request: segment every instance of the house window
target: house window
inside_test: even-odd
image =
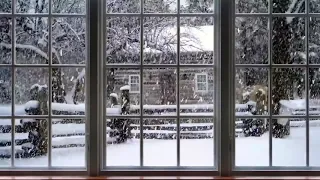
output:
[[[140,76],[138,75],[129,75],[129,79],[130,91],[132,93],[139,93],[140,91]]]
[[[197,92],[204,92],[208,91],[208,78],[207,74],[203,73],[199,74],[196,74],[196,86],[195,88]]]

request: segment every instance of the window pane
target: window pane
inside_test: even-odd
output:
[[[180,0],[180,12],[183,13],[213,13],[214,11],[214,0]]]
[[[299,68],[274,68],[272,74],[272,110],[274,115],[295,115],[290,110],[284,109],[280,109],[284,106],[295,107],[301,109],[306,109],[305,96],[305,73],[306,75],[305,69]],[[288,101],[290,100],[297,100],[295,101]]]
[[[48,88],[49,70],[46,68],[16,68],[15,74],[16,78],[15,87],[15,115],[48,115],[48,110],[47,103],[49,98],[48,95],[49,92]]]
[[[48,145],[48,127],[49,129],[48,119],[21,119],[20,122],[18,119],[15,121],[20,123],[15,125],[22,128],[15,128],[15,165],[19,167],[26,167],[30,168],[37,167],[48,167],[48,159],[47,154],[49,150]],[[26,160],[27,157],[27,162]]]
[[[106,148],[106,166],[140,166],[140,119],[121,119],[111,118],[106,120],[107,127],[106,142],[107,143]],[[125,143],[122,142],[124,135],[131,139],[127,139]],[[154,149],[150,150],[154,152]],[[143,129],[148,129],[147,127]]]
[[[0,43],[0,64],[10,64],[12,60],[12,23],[12,19],[7,17],[0,17]]]
[[[85,68],[76,68],[66,67],[64,68],[52,68],[52,113],[55,115],[85,115]]]
[[[278,64],[302,64],[306,63],[305,44],[305,21],[303,18],[291,17],[276,17],[272,19],[273,27],[272,44],[273,42],[273,56],[272,54],[273,63]]]
[[[0,136],[0,158],[1,156],[0,163],[0,168],[4,167],[10,167],[11,165],[11,155],[12,151],[11,149],[12,143],[11,134],[12,130],[12,126],[11,119],[0,119],[0,126],[2,130]],[[17,122],[16,120],[16,124],[18,124]]]
[[[106,63],[111,64],[140,64],[140,18],[132,17],[108,17],[106,21]]]
[[[273,134],[283,134],[279,131],[283,131],[283,128],[285,128],[285,135],[289,135],[291,137],[284,140],[275,135],[272,140],[273,162],[272,166],[306,166],[306,123],[305,119],[295,118],[282,118],[278,119],[273,119],[277,122],[273,129]],[[298,109],[292,109],[282,104],[282,108],[289,108],[294,111]]]
[[[268,30],[269,32],[268,23],[268,18],[262,17],[237,17],[235,20],[235,56],[236,64],[268,64],[268,45],[269,39]]]
[[[305,0],[273,0],[273,13],[304,13],[305,11]]]
[[[28,18],[20,17],[16,21],[16,29],[15,27],[16,35],[16,62],[20,64],[48,64],[49,60],[48,55],[48,18],[44,17],[32,17]]]
[[[177,99],[176,94],[177,81],[176,76],[176,69],[170,68],[156,68],[152,69],[143,69],[143,87],[144,113],[147,115],[176,115],[176,107],[177,109],[176,103]]]
[[[310,5],[309,3],[310,11],[309,9],[310,13],[320,13],[320,1],[318,0],[310,0]]]
[[[212,118],[197,118],[193,119],[180,119],[180,146],[181,162],[181,166],[214,166],[214,138],[213,140],[214,134],[214,122]],[[213,113],[211,111],[211,116]]]
[[[0,5],[0,13],[7,13],[11,12],[11,7],[12,3],[11,0],[3,0]]]
[[[235,133],[236,137],[235,142],[235,166],[269,166],[269,133],[265,133],[259,137],[259,135],[257,134],[258,137],[246,137],[247,132],[250,132],[250,127],[259,127],[263,123],[269,122],[267,119],[245,118],[239,118],[235,120]]]
[[[161,0],[144,0],[144,13],[173,13],[177,12],[177,0],[165,0],[167,1]]]
[[[30,0],[16,0],[16,12],[19,13],[28,13],[32,14],[43,13],[50,13],[48,12],[49,6],[49,0],[40,0],[36,1]]]
[[[175,64],[177,61],[177,27],[177,22],[176,18],[170,17],[145,17],[144,20],[144,33],[143,31],[144,37],[144,55],[143,60],[145,64]]]
[[[86,167],[85,157],[85,153],[86,133],[85,128],[86,120],[78,118],[69,118],[67,119],[52,119],[51,129],[52,131],[51,142],[52,142],[51,146],[52,150],[52,166],[59,167]]]
[[[268,68],[236,68],[235,87],[235,98],[236,106],[235,104],[236,111],[236,115],[264,115],[268,114],[268,90],[269,92],[268,83]]]
[[[318,40],[320,37],[320,33],[319,35],[320,29],[320,18],[310,18],[309,25],[309,62],[313,64],[318,64],[320,63],[319,59],[320,45],[320,41]]]
[[[56,18],[52,20],[52,64],[85,64],[86,58],[86,18]]]
[[[268,11],[269,0],[237,0],[235,1],[236,7],[235,6],[236,13],[267,13]]]
[[[143,123],[144,133],[143,139],[144,143],[144,148],[143,152],[144,160],[144,166],[177,166],[177,140],[176,119],[165,119],[163,118],[159,119],[149,118],[144,120],[144,125]]]
[[[130,115],[139,115],[140,113],[139,108],[140,110],[140,93],[130,93],[132,90],[129,85],[129,76],[133,74],[140,75],[140,70],[136,68],[107,68],[105,74],[106,72],[106,90],[105,88],[106,95],[105,99],[107,108],[112,108],[114,109],[107,110],[107,116],[117,115],[121,115],[126,113],[125,112],[121,112],[121,107],[125,104],[129,105]],[[122,97],[127,97],[128,95],[128,99],[122,100]],[[134,86],[138,88],[139,91],[140,87],[141,86]],[[129,93],[126,93],[128,89]]]
[[[106,0],[106,12],[109,13],[139,13],[140,11],[140,0]]]
[[[200,17],[194,16],[196,17],[181,17],[180,20],[180,64],[213,64],[214,60],[214,54],[213,56],[214,48],[214,19],[211,17]]]
[[[86,0],[52,0],[52,11],[53,13],[76,14],[85,14],[86,12]]]
[[[310,87],[309,94],[309,115],[311,116],[315,116],[319,115],[319,108],[320,110],[319,102],[320,104],[319,97],[320,93],[319,88],[319,68],[310,68],[309,71],[309,89]],[[320,166],[318,155],[319,149],[319,142],[318,138],[319,130],[319,118],[315,118],[311,117],[309,119],[309,134],[310,138],[309,142],[310,156],[309,154],[310,160],[310,166]],[[305,111],[300,112],[305,114]]]
[[[4,67],[0,67],[0,116],[11,116],[11,115],[12,109],[11,111],[12,95],[12,73],[10,68]]]
[[[180,68],[180,76],[179,85],[180,93],[179,91],[180,105],[180,115],[200,115],[213,116],[214,98],[214,75],[213,68]],[[197,73],[208,73],[208,81],[203,81],[206,83],[199,83],[195,82],[195,77]],[[197,90],[208,90],[205,92],[197,92]],[[204,79],[207,80],[207,78]]]

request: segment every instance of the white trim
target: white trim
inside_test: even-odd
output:
[[[140,93],[140,75],[136,74],[138,75],[129,75],[129,78],[128,83],[130,87],[130,93]],[[135,77],[136,77],[138,81],[138,83],[132,83],[132,79],[130,78]],[[132,85],[137,85],[138,87],[138,91],[134,91],[132,87]]]
[[[206,73],[196,73],[195,76],[195,92],[202,92],[200,93],[208,92],[208,74]],[[199,90],[198,87],[198,83],[200,83],[205,84],[205,88],[207,89],[204,90]],[[205,76],[205,82],[198,82],[198,76]]]

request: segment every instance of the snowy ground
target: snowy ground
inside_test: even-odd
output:
[[[306,132],[303,126],[298,128],[291,128],[291,136],[285,139],[273,139],[273,165],[278,166],[305,166]],[[236,166],[268,166],[268,133],[260,137],[236,138]],[[213,139],[198,139],[196,140],[181,140],[181,166],[212,166],[214,158],[213,153]],[[144,140],[144,165],[149,166],[176,166],[176,140]],[[131,140],[125,144],[113,145],[107,145],[107,164],[110,166],[139,166],[139,140]],[[60,149],[53,149],[52,160],[53,166],[69,166],[80,167],[85,165],[85,159],[84,148],[62,148]],[[320,166],[320,141],[317,139],[320,134],[320,127],[310,127],[310,166]],[[16,166],[36,167],[41,166],[47,166],[47,157],[39,157],[31,159],[15,159]],[[10,160],[0,160],[0,166],[10,166]]]

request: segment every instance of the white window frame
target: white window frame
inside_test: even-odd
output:
[[[208,74],[206,73],[196,73],[195,76],[195,92],[203,93],[208,92]],[[199,90],[199,86],[198,85],[199,83],[204,84],[205,84],[205,90]],[[198,76],[205,76],[205,82],[198,82],[199,78]]]
[[[49,167],[43,168],[27,168],[21,169],[16,167],[0,169],[0,175],[5,176],[12,176],[22,175],[26,176],[47,175],[52,176],[56,175],[83,176],[89,175],[93,176],[114,175],[123,176],[127,175],[136,176],[147,175],[174,176],[178,175],[209,176],[263,176],[267,175],[302,176],[311,176],[320,175],[320,168],[312,167],[243,167],[236,170],[234,166],[235,148],[234,123],[235,116],[234,109],[234,83],[235,79],[234,48],[234,23],[235,17],[234,0],[215,0],[215,14],[210,15],[215,18],[215,64],[210,68],[214,68],[215,77],[214,80],[216,86],[215,90],[215,139],[215,167],[206,168],[184,167],[150,167],[146,168],[140,167],[117,167],[105,169],[104,163],[106,155],[105,146],[105,135],[101,132],[105,132],[105,123],[106,113],[104,97],[104,87],[105,89],[104,72],[106,66],[103,60],[105,53],[104,49],[105,43],[104,37],[105,31],[105,1],[101,0],[87,0],[87,9],[88,21],[87,25],[88,37],[88,42],[87,47],[88,51],[86,81],[86,96],[90,100],[86,102],[86,115],[82,117],[87,119],[86,128],[86,158],[87,168],[83,169],[65,168],[66,167],[56,168]],[[0,16],[13,17],[22,16],[26,17],[31,16],[47,16],[49,23],[53,17],[74,17],[79,15],[69,14],[20,14],[12,12],[13,13],[0,13]],[[54,66],[50,60],[48,65],[14,65],[15,55],[13,52],[12,59],[13,64],[5,65],[0,65],[2,67],[11,67],[13,71],[17,67],[45,67],[50,68]],[[270,18],[274,16],[270,6],[268,14],[237,14],[237,16],[250,17],[267,16]],[[307,19],[309,16],[308,12],[300,14],[279,14],[282,16],[296,16],[303,17]],[[7,117],[0,117],[0,120],[10,118],[14,127],[15,118],[21,118],[12,113],[12,115]],[[181,65],[172,65],[168,64],[162,66],[171,67],[185,67],[192,68],[195,66]],[[173,16],[202,16],[203,14],[173,14]],[[141,13],[132,15],[143,17],[151,15]],[[299,64],[294,66],[310,67],[310,65]],[[52,2],[51,0],[49,2],[49,12],[51,12]],[[309,125],[309,117],[307,113],[306,118],[306,124]],[[54,116],[49,113],[49,124]],[[49,149],[48,159],[51,161],[51,153]],[[15,8],[15,1],[12,0],[13,11]],[[129,16],[132,14],[119,14],[119,16]],[[140,88],[142,88],[142,78],[140,75]],[[290,67],[294,65],[281,65],[281,67]],[[136,67],[129,65],[124,65],[120,67]],[[51,83],[49,83],[49,93],[51,93]],[[309,9],[309,4],[306,2],[306,9]],[[12,103],[12,112],[14,112],[14,103]],[[309,135],[307,135],[307,145],[309,142]],[[180,147],[180,141],[177,141],[177,146]],[[16,78],[12,76],[13,84]],[[49,137],[51,133],[51,128],[49,128]],[[12,45],[15,46],[15,41],[12,41]],[[308,125],[305,131],[309,132]],[[159,13],[153,16],[161,16]],[[15,28],[15,22],[11,27]],[[175,118],[180,119],[179,114]],[[306,26],[308,31],[308,20]],[[273,53],[270,49],[269,55]],[[178,8],[181,2],[178,1]],[[11,137],[14,139],[14,132]],[[270,135],[270,142],[273,140]],[[168,16],[171,14],[167,14],[163,16]],[[69,67],[64,64],[63,67]],[[63,118],[62,115],[57,118]],[[138,116],[132,116],[134,119]],[[266,116],[267,119],[272,116]],[[51,143],[49,139],[49,148]],[[12,98],[14,100],[14,92]],[[177,124],[179,128],[179,120]],[[177,150],[177,154],[181,153]],[[140,147],[143,147],[143,142]]]
[[[140,93],[140,75],[129,75],[129,78],[128,83],[130,87],[130,91],[128,92],[133,93]],[[138,89],[139,90],[135,91],[132,89],[132,85],[138,85]],[[134,77],[138,79],[138,83],[132,82],[132,77]]]

